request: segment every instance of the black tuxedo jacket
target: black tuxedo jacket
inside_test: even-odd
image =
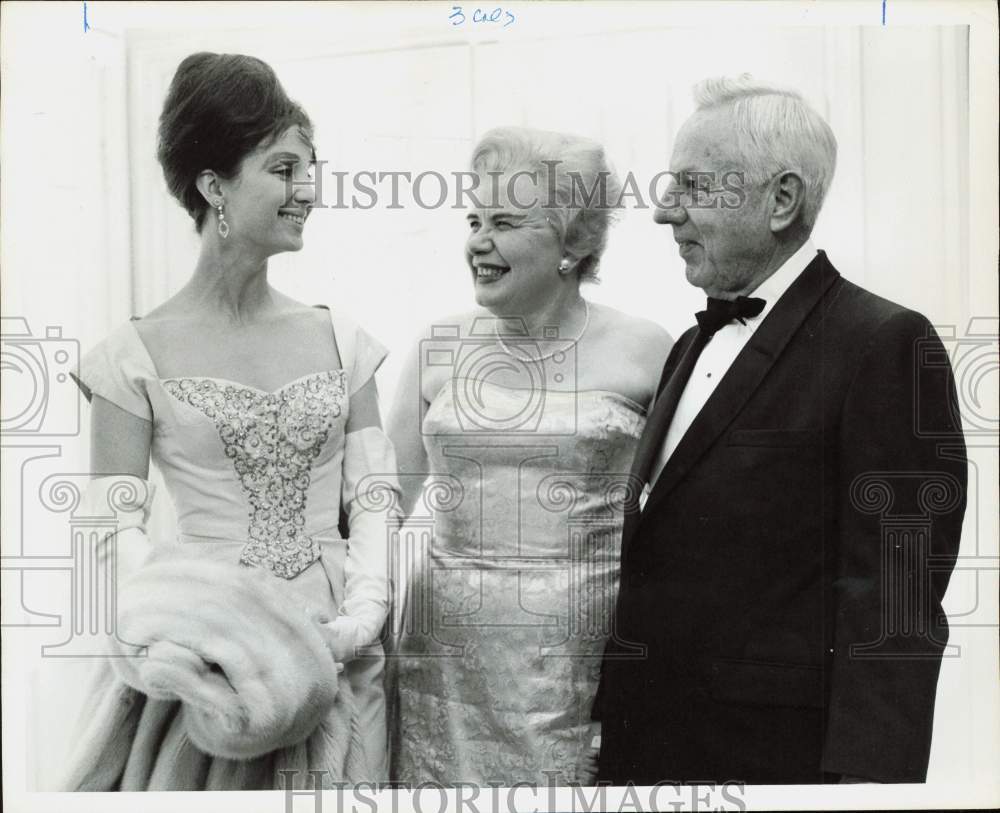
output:
[[[760,325],[686,433],[654,485],[643,511],[628,513],[623,533],[621,586],[594,712],[604,731],[598,779],[643,784],[670,781],[814,783],[850,774],[886,783],[925,780],[937,679],[948,628],[940,603],[958,550],[965,500],[967,463],[953,378],[942,344],[924,317],[846,282],[820,251]],[[696,333],[694,328],[680,338],[666,361],[661,388]]]

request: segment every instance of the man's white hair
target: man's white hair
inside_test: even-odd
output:
[[[794,171],[801,176],[805,187],[802,223],[810,231],[816,220],[835,170],[837,147],[836,139],[829,125],[805,100],[799,92],[754,80],[748,73],[736,78],[712,78],[704,80],[695,86],[694,95],[698,111],[729,109],[737,142],[738,158],[742,160],[747,182],[763,184],[782,171]]]

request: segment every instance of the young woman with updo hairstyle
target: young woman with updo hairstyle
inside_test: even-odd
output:
[[[96,682],[65,788],[73,790],[273,789],[386,779],[383,659],[379,636],[389,605],[386,573],[387,491],[395,490],[395,458],[380,425],[374,375],[386,352],[336,306],[308,306],[280,293],[268,282],[269,257],[301,249],[314,201],[312,124],[303,109],[288,97],[272,69],[258,58],[198,52],[180,62],[160,117],[158,155],[169,191],[191,215],[201,246],[189,281],[162,305],[121,325],[83,359],[78,380],[91,403],[92,482],[84,498],[97,514],[116,509],[119,532],[105,540],[102,555],[117,571],[118,630]],[[148,540],[144,531],[153,491],[148,481],[150,459],[159,468],[178,514],[178,538]]]

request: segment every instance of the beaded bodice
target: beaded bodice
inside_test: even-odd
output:
[[[230,460],[249,508],[249,526],[240,561],[247,565],[265,567],[284,579],[293,578],[320,557],[319,544],[305,532],[307,494],[311,484],[313,466],[334,427],[346,418],[348,399],[345,371],[332,370],[300,378],[271,393],[233,382],[201,377],[162,380],[163,389],[175,399],[196,409],[214,422],[226,456]]]

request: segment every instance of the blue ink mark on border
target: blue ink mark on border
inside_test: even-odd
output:
[[[90,29],[87,16],[87,4],[85,0],[83,2],[83,29],[85,33]]]
[[[477,7],[472,15],[472,22],[478,24],[492,24],[500,21],[505,16],[506,20],[501,27],[506,27],[517,21],[514,13],[499,6],[490,11]],[[462,26],[467,19],[462,6],[452,5],[448,18],[453,26]]]
[[[887,0],[882,0],[882,25],[885,26],[886,22],[886,10]]]

